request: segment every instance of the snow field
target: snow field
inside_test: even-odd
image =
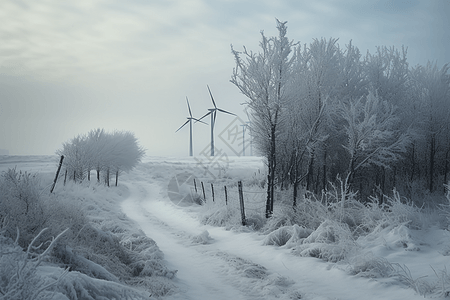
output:
[[[450,235],[439,216],[433,212],[426,212],[394,198],[388,211],[372,204],[364,206],[350,201],[343,205],[331,203],[328,209],[319,201],[305,199],[299,203],[297,215],[290,212],[287,207],[276,206],[274,218],[268,222],[261,218],[260,228],[241,226],[238,207],[231,205],[225,208],[223,196],[219,196],[213,205],[210,200],[206,205],[176,206],[168,197],[168,184],[173,177],[182,172],[191,173],[200,180],[220,186],[234,186],[238,180],[244,180],[244,187],[256,188],[264,178],[264,165],[259,158],[232,158],[220,176],[212,178],[191,158],[150,157],[131,172],[122,176],[118,187],[107,188],[96,183],[68,184],[64,187],[60,178],[55,190],[55,197],[83,208],[91,226],[80,231],[80,235],[90,233],[92,238],[99,239],[93,248],[98,252],[90,254],[83,244],[71,248],[79,263],[84,262],[86,275],[74,269],[61,279],[57,289],[47,291],[58,299],[166,299],[305,299],[313,300],[348,299],[420,299],[427,298],[444,299],[450,291],[450,277],[447,272],[450,250]],[[9,157],[0,159],[0,170],[16,167],[22,170],[37,172],[41,175],[44,187],[48,188],[56,171],[57,157]],[[37,278],[48,281],[57,279],[63,270],[50,260],[38,268]],[[142,275],[138,276],[127,275],[130,269]]]

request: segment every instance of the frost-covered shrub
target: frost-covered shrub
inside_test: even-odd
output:
[[[274,215],[268,220],[263,228],[263,232],[267,234],[285,226],[292,226],[296,224],[306,227],[309,227],[306,224],[310,225],[315,222],[311,220],[315,219],[314,214],[308,216],[308,212],[313,213],[314,209],[309,210],[311,207],[307,208],[306,202],[310,201],[306,199],[294,209],[291,205],[281,204],[281,203],[276,205],[274,211]],[[318,221],[317,227],[320,223]]]
[[[21,233],[18,242],[22,247],[26,247],[37,234],[44,228],[45,219],[45,214],[39,198],[39,179],[37,175],[19,171],[15,169],[9,169],[0,176],[0,219],[6,219],[3,229],[5,236],[15,239],[17,228]]]
[[[285,226],[278,229],[274,231],[267,235],[263,242],[263,245],[270,245],[283,246],[285,245],[288,249],[302,243],[304,239],[308,237],[313,231],[313,230],[298,226],[296,223],[292,226]]]
[[[222,206],[217,208],[209,209],[202,217],[202,223],[214,226],[232,226],[237,225],[241,223],[240,217],[240,213],[238,209],[230,205]]]
[[[15,169],[9,169],[0,176],[0,219],[4,220],[3,230],[5,236],[15,239],[17,229],[21,232],[18,240],[19,246],[26,247],[37,234],[44,228],[49,228],[40,235],[39,242],[47,240],[65,230],[69,229],[59,242],[66,242],[74,238],[87,221],[81,208],[74,203],[69,201],[65,198],[60,198],[42,193],[41,180],[39,175],[18,171]]]
[[[387,205],[380,202],[378,197],[370,197],[368,202],[365,204],[365,208],[362,213],[363,215],[363,219],[361,228],[367,233],[370,232],[380,224],[387,222],[386,214],[388,211]]]
[[[264,240],[262,245],[269,245],[282,246],[286,244],[292,236],[293,232],[293,230],[292,226],[283,226],[268,234]]]
[[[347,224],[341,223],[331,220],[326,220],[313,232],[308,237],[304,239],[302,244],[293,249],[293,254],[300,256],[307,256],[320,258],[326,261],[335,262],[343,260],[356,250],[358,246],[353,239],[352,234]]]
[[[138,300],[143,299],[149,299],[150,293],[134,289],[128,286],[116,282],[108,281],[92,278],[84,274],[77,272],[69,272],[57,285],[56,290],[70,300],[87,299],[85,300],[108,299],[120,300],[123,299],[134,299]]]
[[[392,225],[407,224],[407,226],[413,229],[422,229],[428,225],[424,214],[422,209],[413,204],[412,202],[405,198],[402,199],[399,193],[394,190],[393,196],[386,199],[387,208],[388,212],[386,214],[389,224]]]
[[[263,228],[266,223],[267,219],[261,214],[256,214],[254,213],[246,217],[246,225],[254,230],[259,230]]]
[[[385,278],[393,276],[396,272],[396,270],[392,264],[384,258],[375,256],[371,253],[367,253],[362,255],[357,255],[353,257],[349,258],[348,272],[352,275],[357,275],[362,277],[377,278]]]
[[[325,220],[321,225],[304,240],[304,243],[337,243],[344,240],[352,240],[352,234],[348,226],[348,225],[331,220]]]
[[[47,256],[57,240],[64,232],[52,240],[45,251],[41,247],[37,242],[45,230],[44,228],[30,243],[24,251],[18,244],[18,237],[15,242],[11,239],[0,234],[0,300],[21,300],[50,299],[53,294],[52,289],[66,274],[66,272],[60,272],[58,276],[50,280],[44,276],[39,275],[38,268]]]
[[[133,277],[154,276],[161,276],[172,278],[175,276],[176,271],[169,270],[163,261],[163,254],[159,249],[154,241],[143,234],[140,235],[123,233],[120,237],[109,232],[98,229],[92,224],[87,223],[74,239],[67,244],[59,244],[55,249],[53,254],[59,263],[70,266],[71,270],[75,270],[94,278],[117,282],[121,282],[129,280]]]
[[[403,249],[407,251],[419,251],[421,242],[416,239],[413,234],[412,230],[405,225],[407,224],[393,225],[389,225],[386,223],[382,223],[378,226],[371,232],[365,236],[360,236],[357,240],[358,244],[364,245],[368,247],[372,246],[373,247],[377,245],[382,245],[388,249],[394,249],[398,248]]]

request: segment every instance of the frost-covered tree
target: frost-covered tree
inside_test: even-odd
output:
[[[145,153],[145,150],[139,146],[137,139],[132,132],[124,131],[117,131],[110,135],[110,140],[111,146],[109,149],[107,157],[110,157],[110,168],[107,173],[108,181],[109,183],[109,172],[111,171],[115,173],[115,184],[117,187],[119,173],[123,171],[127,172],[133,169],[141,160]]]
[[[418,66],[412,69],[410,73],[411,81],[411,88],[417,104],[415,118],[416,116],[415,126],[420,138],[415,143],[417,149],[419,150],[422,157],[427,157],[426,167],[422,172],[427,174],[427,184],[430,191],[434,191],[434,182],[438,172],[435,166],[446,166],[440,171],[443,173],[448,173],[448,163],[449,155],[448,150],[450,146],[449,141],[450,105],[450,75],[448,74],[450,66],[446,63],[442,68],[438,68],[436,63],[428,62],[426,66]]]
[[[387,168],[394,162],[401,158],[401,156],[407,149],[410,139],[409,135],[398,130],[399,119],[396,115],[396,108],[385,100],[380,99],[375,93],[371,92],[367,95],[347,104],[343,103],[337,113],[340,118],[346,123],[343,129],[346,140],[343,146],[348,153],[348,157],[347,179],[349,183],[353,183],[355,174],[358,170],[371,166],[381,166]]]
[[[294,71],[292,67],[295,60],[295,51],[291,51],[295,46],[293,42],[288,40],[286,22],[277,21],[278,36],[268,38],[261,31],[260,53],[248,52],[244,46],[244,52],[238,52],[232,48],[236,63],[231,80],[248,99],[246,103],[248,107],[251,120],[251,128],[255,145],[262,155],[267,159],[268,171],[266,217],[270,217],[273,212],[273,208],[275,181],[275,174],[277,165],[277,139],[280,125],[283,119],[283,109],[290,96],[288,87]]]
[[[441,68],[431,64],[410,69],[405,48],[378,46],[374,54],[368,52],[364,57],[351,42],[343,48],[338,47],[337,39],[314,39],[311,43],[300,46],[286,38],[286,24],[277,20],[278,37],[266,38],[263,33],[259,53],[232,50],[236,63],[231,80],[248,99],[247,106],[252,124],[252,134],[256,148],[268,160],[267,215],[272,213],[274,188],[293,189],[295,206],[299,186],[317,194],[322,189],[326,190],[341,175],[347,174],[354,188],[359,188],[361,198],[376,190],[382,195],[398,185],[405,191],[410,190],[412,180],[427,181],[427,188],[433,191],[436,185],[448,180],[450,169],[450,99],[450,81],[448,64]]]
[[[314,167],[318,161],[317,157],[320,152],[321,165],[326,167],[327,145],[326,141],[330,135],[330,126],[329,109],[336,95],[337,89],[341,85],[339,81],[341,80],[339,62],[340,51],[337,45],[337,39],[330,38],[328,41],[324,39],[315,39],[306,50],[308,52],[302,57],[308,57],[302,61],[306,66],[302,75],[298,76],[297,80],[304,83],[295,85],[302,88],[296,91],[299,96],[297,107],[297,116],[303,127],[303,132],[307,132],[306,143],[309,159],[306,180],[306,187],[309,191],[313,189],[314,175]]]
[[[67,142],[63,144],[63,148],[56,152],[60,155],[65,155],[64,165],[73,180],[82,180],[87,177],[90,181],[90,173],[93,168],[97,173],[97,180],[100,181],[100,173],[103,172],[104,176],[105,184],[109,186],[111,172],[114,172],[116,176],[116,186],[118,181],[118,176],[121,171],[128,171],[134,168],[141,160],[145,154],[145,150],[139,145],[136,137],[130,132],[117,131],[112,133],[107,133],[102,129],[91,130],[87,135],[79,135]]]
[[[87,166],[86,161],[89,156],[87,152],[87,140],[86,136],[82,135],[78,135],[67,142],[63,143],[63,148],[55,152],[59,155],[64,155],[65,157],[64,164],[66,168],[66,171],[69,177],[70,178],[75,181],[83,181],[87,173]]]
[[[364,71],[371,90],[376,92],[379,97],[398,107],[401,107],[403,101],[407,90],[408,68],[407,57],[407,49],[402,48],[402,51],[392,47],[381,46],[383,47],[377,47],[375,54],[367,53],[364,62]]]

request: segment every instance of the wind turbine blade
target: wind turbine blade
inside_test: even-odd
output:
[[[208,112],[208,113],[203,116],[199,119],[197,120],[200,121],[201,120],[210,114],[211,114],[211,111]]]
[[[219,110],[221,112],[229,114],[236,116],[236,114],[226,111],[222,109],[218,109],[220,108],[216,109]]]
[[[194,118],[191,118],[197,122],[195,123],[199,122],[202,123],[206,125],[208,125],[208,124],[198,119]]]
[[[186,97],[188,108],[191,119],[192,118],[192,114],[188,99],[187,97]]]
[[[216,118],[216,114],[217,110],[218,109],[214,110],[214,123],[215,125]]]
[[[217,107],[215,102],[211,91],[208,85],[207,86],[208,90],[211,97],[211,99],[215,108],[217,109]]]
[[[177,132],[188,123],[190,122],[190,119],[189,119],[179,128],[178,128],[176,132]]]

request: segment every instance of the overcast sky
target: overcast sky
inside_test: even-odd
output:
[[[289,39],[302,43],[310,43],[313,38],[338,38],[341,48],[350,41],[365,54],[367,50],[373,53],[377,45],[408,47],[408,57],[410,65],[425,64],[428,60],[437,61],[439,67],[450,61],[450,0],[391,0],[375,1],[347,0],[308,1],[298,0],[128,0],[79,0],[75,1],[45,0],[13,1],[1,0],[0,6],[0,149],[7,149],[11,155],[54,154],[61,144],[75,136],[96,128],[133,131],[149,155],[189,155],[189,127],[174,133],[186,120],[188,114],[185,97],[189,98],[194,118],[204,115],[211,106],[207,85],[209,85],[219,107],[237,114],[245,121],[242,103],[245,99],[229,81],[234,64],[230,43],[239,51],[244,46],[257,51],[261,29],[268,37],[277,34],[275,18],[287,22]],[[197,155],[209,145],[210,127],[197,122],[194,127],[194,150]],[[216,135],[239,124],[229,115],[217,115]],[[232,155],[229,148],[216,136],[217,147]]]

